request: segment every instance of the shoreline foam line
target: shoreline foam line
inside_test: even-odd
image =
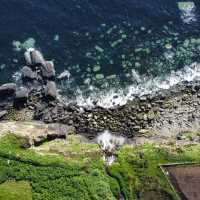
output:
[[[78,88],[77,93],[75,99],[71,100],[67,98],[64,99],[66,103],[76,103],[82,107],[91,107],[98,106],[106,108],[109,108],[117,106],[122,106],[126,104],[129,100],[133,100],[136,96],[139,97],[153,93],[165,89],[167,90],[176,85],[180,83],[185,82],[200,81],[200,64],[195,62],[190,65],[185,67],[181,70],[176,71],[172,71],[168,76],[161,77],[149,78],[145,76],[141,76],[135,71],[133,71],[133,79],[138,83],[130,85],[125,88],[112,88],[101,91],[94,87],[89,86],[94,89],[90,90],[90,96],[85,96],[83,91]],[[96,102],[95,106],[93,102]]]

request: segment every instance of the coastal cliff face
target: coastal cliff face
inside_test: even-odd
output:
[[[115,106],[111,108],[103,108],[98,106],[88,107],[80,107],[75,104],[67,104],[62,101],[56,86],[56,80],[63,77],[56,77],[53,63],[45,60],[43,56],[39,51],[32,49],[25,53],[26,66],[22,68],[22,85],[18,86],[14,83],[10,83],[0,86],[0,169],[0,199],[31,199],[35,200],[68,199],[75,200],[80,199],[91,200],[96,199],[119,200],[123,199],[128,200],[146,200],[155,199],[166,200],[179,199],[177,194],[169,183],[168,179],[159,166],[163,164],[172,163],[199,162],[200,138],[199,130],[200,110],[200,90],[199,83],[183,83],[166,90],[162,90],[150,95],[138,97],[123,106]]]

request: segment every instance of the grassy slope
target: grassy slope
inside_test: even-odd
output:
[[[118,151],[118,158],[116,162],[109,168],[109,174],[117,179],[122,189],[124,196],[128,199],[151,199],[150,196],[154,193],[154,199],[158,200],[173,199],[177,199],[177,196],[173,192],[165,178],[158,164],[174,163],[183,162],[200,162],[200,145],[192,146],[185,147],[184,149],[177,149],[173,152],[169,153],[169,150],[162,148],[156,146],[151,144],[144,145],[133,148],[129,146],[125,146]]]
[[[31,188],[29,182],[25,181],[18,181],[20,182],[12,181],[8,181],[0,185],[0,200],[32,200],[32,193]]]
[[[82,143],[76,136],[71,136],[65,144],[61,141],[52,142],[42,145],[39,149],[42,154],[38,154],[33,150],[28,150],[21,147],[26,141],[13,135],[8,135],[0,140],[0,187],[9,180],[18,181],[28,181],[31,187],[33,200],[88,200],[116,200],[121,190],[124,195],[126,200],[132,200],[137,199],[148,200],[152,199],[161,200],[177,199],[158,166],[158,164],[173,162],[192,161],[200,161],[200,145],[188,147],[184,149],[175,149],[173,153],[154,145],[144,145],[136,147],[124,146],[117,153],[118,157],[115,163],[106,169],[102,160],[100,152],[97,145]],[[55,155],[46,154],[50,152]],[[3,197],[6,200],[7,196]],[[9,194],[9,186],[8,191]]]
[[[32,187],[32,194],[33,200],[73,200],[77,199],[88,200],[92,199],[97,200],[105,199],[106,200],[115,200],[109,184],[110,180],[106,174],[104,169],[103,162],[100,158],[100,155],[95,158],[86,157],[85,159],[79,159],[78,162],[68,162],[69,158],[65,159],[65,157],[60,155],[58,156],[43,156],[38,154],[31,150],[26,150],[20,147],[24,141],[13,135],[8,135],[0,141],[0,183],[3,183],[8,180],[25,181],[29,181]]]

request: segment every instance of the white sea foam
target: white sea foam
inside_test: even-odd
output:
[[[187,82],[196,81],[200,81],[200,63],[193,63],[192,65],[186,66],[182,69],[178,71],[173,71],[168,75],[164,77],[160,77],[150,78],[146,76],[140,76],[134,69],[132,74],[132,78],[135,83],[131,85],[126,88],[120,88],[116,89],[116,88],[104,91],[96,90],[94,86],[93,86],[91,91],[89,97],[85,97],[83,90],[77,90],[76,99],[77,104],[84,107],[87,106],[92,107],[95,105],[92,103],[96,102],[96,105],[107,108],[113,107],[117,105],[125,105],[128,100],[133,100],[137,96],[141,96],[164,89],[169,89],[173,86],[184,81],[189,81]]]
[[[94,85],[89,85],[87,91],[87,96],[84,90],[78,88],[75,93],[75,97],[71,99],[68,97],[61,97],[65,99],[65,103],[76,103],[82,107],[94,107],[95,105],[106,108],[110,108],[116,106],[121,106],[126,104],[128,100],[133,100],[137,96],[141,96],[152,93],[158,91],[162,89],[169,89],[173,86],[184,81],[189,81],[187,82],[196,81],[200,81],[200,64],[196,62],[188,66],[186,66],[182,69],[178,71],[172,71],[170,74],[163,77],[157,77],[153,78],[139,75],[134,69],[132,72],[132,79],[134,84],[130,85],[125,88],[112,88],[104,90],[98,90]],[[15,82],[19,84],[21,83],[21,72],[17,71],[12,77]],[[68,80],[60,89],[66,88],[66,84],[70,84]]]
[[[69,71],[68,70],[64,70],[64,71],[56,77],[60,80],[65,79],[69,80],[69,79],[71,75]]]

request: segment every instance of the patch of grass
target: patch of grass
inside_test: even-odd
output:
[[[6,182],[0,185],[0,200],[32,200],[32,193],[31,188],[29,182],[25,181],[18,181],[20,182],[12,181],[6,181]]]
[[[88,158],[90,159],[92,158],[96,160],[99,159],[101,159],[101,151],[98,145],[96,144],[95,144],[84,142],[84,140],[81,136],[75,135],[69,135],[67,138],[67,140],[55,140],[44,144],[34,149],[36,150],[43,153],[51,153],[64,155],[66,159],[67,159],[70,161],[77,160],[82,161]]]
[[[172,151],[152,144],[147,144],[135,147],[126,145],[119,149],[117,153],[117,160],[110,166],[106,168],[102,159],[98,145],[85,143],[82,139],[77,136],[71,136],[65,141],[58,140],[46,143],[34,149],[28,149],[24,148],[27,142],[24,138],[18,137],[12,134],[9,134],[0,140],[0,182],[1,186],[9,181],[16,183],[30,183],[33,200],[99,200],[117,200],[119,196],[120,192],[122,192],[126,200],[147,200],[151,199],[162,200],[175,200],[177,198],[160,169],[159,164],[173,163],[178,162],[200,162],[200,145],[190,146],[183,148],[176,149]],[[2,200],[6,200],[6,196],[2,193],[4,195]]]
[[[113,194],[111,189],[108,175],[106,174],[103,161],[99,157],[95,158],[91,158],[87,155],[85,160],[77,159],[77,162],[70,162],[65,156],[59,155],[41,155],[32,150],[23,148],[24,144],[26,140],[11,134],[9,134],[0,140],[0,184],[8,180],[19,181],[29,181],[32,188],[32,194],[33,200],[53,200],[51,199],[60,200],[99,200],[103,199],[108,200],[114,200],[116,199]],[[5,195],[3,199],[7,199]]]
[[[189,140],[190,141],[194,141],[196,139],[200,139],[200,133],[198,132],[187,132],[183,133],[182,137],[184,140],[184,138]]]

